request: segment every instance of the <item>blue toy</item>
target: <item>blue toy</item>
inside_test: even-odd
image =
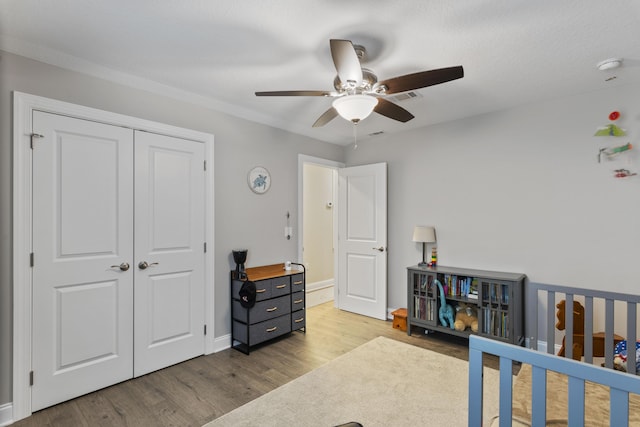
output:
[[[442,284],[436,279],[435,283],[438,287],[440,292],[441,304],[439,310],[439,317],[440,321],[443,326],[448,326],[452,329],[454,329],[454,311],[452,306],[446,303],[446,301]]]

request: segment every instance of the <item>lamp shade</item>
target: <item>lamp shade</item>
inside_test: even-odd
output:
[[[378,102],[377,98],[367,95],[355,94],[341,97],[334,100],[332,104],[340,116],[348,120],[356,123],[370,115]]]
[[[413,241],[416,242],[428,243],[432,243],[436,242],[435,228],[430,226],[415,226],[413,234]]]

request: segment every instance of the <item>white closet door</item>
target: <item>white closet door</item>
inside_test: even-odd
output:
[[[135,330],[135,377],[205,353],[204,352],[204,273],[205,199],[204,144],[145,132],[135,132],[135,195]]]
[[[35,263],[33,269],[33,332],[32,363],[35,383],[32,388],[32,411],[37,410],[130,378],[133,371],[133,267],[126,269],[133,260],[133,130],[41,112],[34,112],[33,131],[43,137],[34,139],[33,160],[33,250]]]

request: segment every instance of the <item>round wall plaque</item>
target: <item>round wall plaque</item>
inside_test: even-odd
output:
[[[248,185],[252,191],[258,194],[262,194],[266,192],[270,188],[271,184],[271,179],[270,174],[266,168],[258,166],[250,170],[248,174]]]

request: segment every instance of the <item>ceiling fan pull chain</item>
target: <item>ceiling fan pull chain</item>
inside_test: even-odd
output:
[[[354,148],[352,149],[356,150],[357,148],[357,122],[354,122],[353,125],[354,143]]]

